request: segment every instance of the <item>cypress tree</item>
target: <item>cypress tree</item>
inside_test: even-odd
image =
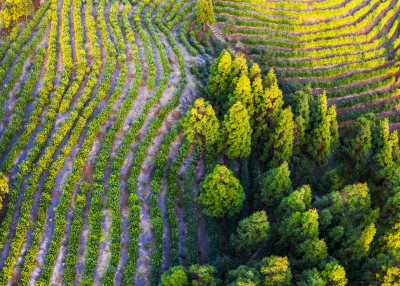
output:
[[[192,142],[198,143],[204,146],[208,145],[212,145],[217,139],[219,126],[219,122],[211,105],[202,98],[196,100],[187,113],[183,123],[183,128],[188,136],[189,140]]]
[[[222,165],[216,165],[212,173],[207,176],[202,186],[202,190],[198,199],[199,203],[203,206],[203,210],[205,214],[215,217],[223,217],[226,215],[232,215],[239,212],[242,206],[245,196],[243,189],[239,182],[239,180],[235,178],[229,169]]]
[[[230,83],[230,79],[232,67],[232,59],[231,55],[227,50],[223,50],[220,55],[215,61],[213,65],[211,66],[209,80],[206,87],[206,92],[209,97],[215,99],[221,108],[227,99],[227,95],[229,91]]]
[[[228,111],[225,115],[221,126],[219,148],[220,151],[224,150],[226,155],[229,157],[246,157],[250,155],[251,147],[251,135],[252,131],[249,122],[249,118],[247,110],[244,107],[242,103],[238,100]]]
[[[255,108],[254,113],[254,140],[259,147],[262,147],[264,142],[263,138],[267,138],[268,134],[268,130],[276,120],[281,110],[283,103],[283,99],[281,91],[277,85],[274,85],[269,88],[265,89],[263,93],[258,93],[254,100],[255,104],[254,105]]]
[[[210,0],[199,0],[196,11],[197,20],[201,23],[203,24],[203,29],[205,29],[205,25],[207,24],[211,26],[215,23],[215,19],[214,14],[212,1]]]
[[[236,86],[233,92],[229,98],[228,106],[230,107],[234,105],[238,101],[242,103],[243,105],[247,110],[249,117],[251,118],[254,112],[254,108],[253,104],[254,104],[252,91],[250,79],[248,77],[245,73],[243,73],[236,82]]]
[[[293,115],[290,106],[280,112],[269,134],[268,140],[265,144],[262,159],[265,161],[270,160],[271,167],[276,167],[286,161],[289,161],[293,151],[294,133],[294,126]]]

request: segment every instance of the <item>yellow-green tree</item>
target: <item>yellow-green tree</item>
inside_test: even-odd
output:
[[[223,50],[218,58],[214,62],[210,69],[210,76],[206,88],[207,95],[215,100],[218,104],[221,108],[226,101],[226,99],[230,84],[230,78],[232,67],[232,58],[231,53],[227,50]]]
[[[215,24],[215,19],[214,14],[212,1],[210,0],[199,0],[197,6],[196,14],[197,18],[198,21],[203,24],[203,29],[204,29],[206,24],[211,25]]]
[[[242,206],[245,196],[243,189],[239,182],[239,180],[235,178],[229,169],[222,165],[216,165],[212,173],[207,176],[202,186],[202,190],[198,199],[199,203],[203,206],[203,210],[205,214],[215,217],[223,217],[226,215],[232,215],[239,212]]]
[[[257,142],[259,146],[264,142],[263,138],[267,138],[269,130],[282,108],[283,102],[283,97],[281,91],[277,85],[274,85],[269,88],[267,88],[262,92],[255,94],[254,103],[255,101],[254,108],[255,106],[254,115],[254,133],[253,140]]]
[[[263,285],[268,286],[284,286],[289,285],[292,278],[291,270],[290,270],[288,258],[287,257],[271,256],[263,259],[260,264],[261,265],[260,270],[264,277]]]
[[[189,110],[184,120],[183,127],[190,141],[193,142],[198,143],[204,146],[213,144],[216,140],[218,136],[219,123],[214,111],[211,105],[202,98],[198,98],[194,103]]]
[[[34,8],[33,4],[31,0],[6,0],[2,11],[0,11],[0,20],[2,27],[8,27],[14,23],[19,19],[22,17],[25,17],[31,14],[34,9]]]
[[[251,135],[252,131],[250,126],[248,113],[246,109],[240,101],[238,101],[231,107],[225,115],[220,129],[219,152],[224,151],[228,157],[246,157],[250,155],[251,147]]]
[[[249,117],[252,117],[254,112],[254,108],[253,104],[254,104],[253,96],[250,79],[249,78],[245,73],[242,73],[240,77],[238,79],[236,83],[236,86],[233,92],[229,98],[229,102],[228,103],[229,107],[233,106],[238,101],[242,103],[243,105],[247,110]]]

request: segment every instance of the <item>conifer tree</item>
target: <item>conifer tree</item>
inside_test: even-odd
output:
[[[293,115],[290,106],[279,113],[279,115],[274,123],[271,131],[270,129],[268,140],[265,144],[262,160],[266,161],[269,160],[271,167],[276,167],[286,161],[289,161],[293,151],[294,133],[294,129],[295,127],[293,119]]]
[[[281,110],[283,103],[283,99],[281,91],[277,85],[273,85],[272,87],[265,89],[263,93],[258,93],[254,100],[255,104],[254,105],[255,109],[254,114],[254,134],[253,139],[260,148],[264,146],[265,138],[268,138],[268,134],[269,130],[273,124],[276,120]]]
[[[343,286],[347,285],[347,281],[345,270],[342,266],[333,262],[331,262],[326,265],[324,270],[321,273],[321,275],[324,279],[327,286]]]
[[[223,217],[226,215],[232,215],[240,211],[245,197],[243,189],[239,182],[239,180],[235,178],[229,169],[222,165],[216,165],[212,173],[207,176],[202,186],[202,190],[198,199],[199,203],[203,206],[203,210],[205,214],[215,217]]]
[[[254,184],[255,201],[260,202],[267,206],[267,211],[272,210],[278,206],[282,199],[289,194],[292,190],[292,184],[290,178],[290,171],[287,162],[284,162],[280,167],[271,169],[257,177]]]
[[[252,131],[250,127],[249,121],[249,117],[246,109],[240,101],[237,101],[228,111],[225,115],[220,129],[219,152],[224,151],[228,157],[246,157],[250,155],[251,147],[251,135]]]
[[[237,82],[235,80],[239,79],[243,74],[248,75],[248,69],[246,57],[241,53],[238,54],[234,56],[234,60],[232,62],[231,79],[232,85],[233,83],[233,88],[236,87]]]
[[[275,85],[278,85],[277,79],[273,69],[270,69],[268,73],[265,77],[264,80],[266,88],[269,88]]]
[[[338,126],[336,118],[336,107],[337,106],[333,105],[327,110],[327,114],[325,115],[329,118],[330,124],[331,145],[331,149],[337,147],[339,143],[339,139]]]
[[[328,207],[322,211],[323,217],[321,220],[321,225],[324,230],[324,233],[328,233],[326,239],[332,255],[345,265],[358,261],[367,255],[373,238],[375,234],[376,230],[375,224],[378,216],[378,211],[371,208],[371,200],[367,184],[355,184],[347,186],[340,191],[334,191],[322,200]]]
[[[248,75],[251,80],[254,80],[256,77],[261,76],[261,70],[258,64],[257,63],[253,63],[249,71],[249,75]]]
[[[187,276],[186,271],[182,266],[174,266],[168,270],[162,275],[161,280],[159,286],[185,286],[189,285]]]
[[[286,257],[271,256],[263,259],[260,263],[260,272],[264,275],[264,280],[263,285],[268,286],[284,286],[289,285],[292,278],[291,270],[290,270],[288,258]]]
[[[190,141],[193,142],[198,143],[204,146],[213,144],[217,139],[219,126],[219,122],[211,105],[202,98],[196,100],[187,113],[183,123],[183,127]]]
[[[249,118],[251,118],[254,112],[254,107],[253,105],[254,103],[252,91],[250,79],[248,77],[245,73],[242,73],[238,80],[236,82],[236,86],[229,98],[228,106],[230,107],[232,106],[237,102],[241,102],[243,105],[247,110]]]
[[[351,134],[353,135],[346,141],[346,151],[350,158],[357,162],[361,162],[366,160],[370,153],[372,144],[371,121],[365,117],[361,117],[356,120],[354,126],[355,134]]]
[[[223,50],[220,55],[215,61],[213,65],[211,66],[209,80],[206,87],[206,91],[209,97],[215,99],[221,108],[225,102],[227,99],[227,95],[229,92],[231,71],[232,69],[232,59],[231,54],[227,50]]]
[[[325,118],[318,124],[314,128],[310,133],[308,139],[308,151],[314,159],[318,164],[324,163],[331,150],[331,142],[330,123],[329,119]]]
[[[375,133],[374,142],[374,156],[376,163],[377,161],[378,166],[383,167],[391,165],[394,162],[398,160],[398,156],[399,152],[397,132],[391,134],[389,130],[389,123],[388,118],[386,118],[378,122]]]
[[[197,20],[201,23],[203,24],[203,29],[205,29],[205,25],[207,24],[211,26],[215,23],[215,19],[214,14],[212,0],[199,0],[197,6],[196,12]]]
[[[269,228],[270,228],[267,216],[265,211],[261,211],[259,212],[254,212],[251,216],[240,221],[237,229],[235,233],[231,235],[231,241],[234,248],[236,252],[239,256],[244,255],[248,257],[259,247],[259,245],[266,241],[268,234]]]

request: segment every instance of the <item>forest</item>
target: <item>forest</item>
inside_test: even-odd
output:
[[[0,3],[0,285],[275,286],[400,285],[400,150],[398,130],[400,126],[400,2],[396,0],[95,0],[6,0]]]

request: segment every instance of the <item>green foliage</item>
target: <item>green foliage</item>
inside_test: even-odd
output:
[[[219,280],[215,278],[216,274],[216,272],[215,268],[209,265],[201,265],[195,264],[197,265],[191,265],[189,269],[187,271],[187,275],[189,279],[190,283],[190,285],[197,286],[215,286],[219,284]]]
[[[231,235],[231,242],[236,252],[239,256],[243,255],[248,256],[252,254],[259,246],[261,244],[265,242],[268,236],[268,233],[270,228],[266,213],[264,210],[259,212],[254,212],[251,216],[240,221],[235,233]]]
[[[219,139],[219,152],[223,151],[229,157],[246,157],[250,155],[251,147],[251,135],[252,131],[250,125],[248,112],[240,101],[237,101],[228,111],[224,116],[224,120],[221,125]]]
[[[310,113],[310,119],[311,129],[308,136],[307,143],[307,150],[315,161],[319,164],[326,162],[326,157],[330,154],[332,149],[337,145],[338,141],[338,132],[337,127],[335,106],[333,105],[328,110],[327,103],[327,99],[325,94],[320,94],[316,96],[312,106]]]
[[[264,147],[262,143],[264,142],[265,138],[268,138],[269,130],[277,120],[281,110],[283,103],[282,93],[277,85],[273,85],[270,87],[265,89],[264,92],[259,92],[255,93],[254,104],[255,108],[254,115],[254,140],[259,147]]]
[[[34,8],[33,4],[31,0],[9,0],[4,2],[6,3],[2,4],[3,8],[4,9],[0,11],[0,21],[3,27],[7,28],[8,27],[14,23],[22,17],[26,17],[30,15]]]
[[[343,286],[347,285],[347,281],[346,274],[344,268],[340,265],[333,262],[331,262],[326,265],[325,269],[321,272],[321,276],[323,277],[326,282],[326,284],[324,285],[331,286]]]
[[[284,286],[289,285],[292,278],[291,270],[290,270],[288,258],[286,257],[271,256],[263,259],[260,263],[260,270],[263,276],[263,280],[262,285],[269,286]]]
[[[259,270],[256,269],[245,265],[240,265],[237,269],[231,270],[227,273],[227,277],[226,282],[228,286],[251,286],[262,285],[262,276]]]
[[[176,266],[171,268],[164,273],[161,278],[161,283],[160,281],[159,286],[185,286],[189,285],[188,278],[185,269],[181,266]]]
[[[294,133],[294,127],[293,114],[290,107],[289,107],[279,112],[279,114],[275,120],[272,129],[269,133],[268,141],[265,143],[264,150],[263,154],[261,159],[265,161],[269,161],[271,167],[276,167],[280,165],[284,162],[289,162],[293,151]]]
[[[233,106],[236,102],[241,102],[246,109],[247,109],[249,117],[252,117],[254,112],[253,99],[251,84],[249,77],[243,72],[237,80],[233,80],[236,84],[236,85],[231,95],[229,96],[228,101],[228,106]],[[235,61],[240,57],[237,57],[233,63],[233,67],[235,67]]]
[[[214,111],[211,105],[202,98],[198,98],[194,103],[189,109],[184,122],[183,127],[188,137],[191,142],[198,143],[204,146],[208,145],[212,145],[217,139],[218,135],[219,123]]]
[[[255,194],[255,201],[260,202],[267,206],[268,210],[273,210],[275,206],[279,205],[280,201],[292,191],[292,184],[290,178],[290,171],[287,162],[284,162],[281,166],[271,169],[258,177],[255,181],[253,189]]]
[[[339,261],[345,265],[359,260],[367,255],[372,241],[376,232],[375,224],[377,219],[378,211],[371,208],[371,201],[368,188],[366,184],[357,184],[347,186],[342,190],[333,192],[323,199],[323,202],[330,206],[323,211],[323,216],[321,223],[329,248],[332,253]]]
[[[197,6],[196,12],[197,20],[201,23],[210,25],[210,26],[214,24],[215,20],[214,16],[213,5],[211,0],[199,0]]]
[[[205,214],[215,217],[222,217],[226,215],[232,215],[240,211],[245,197],[242,186],[240,185],[239,180],[235,178],[230,170],[224,166],[216,165],[212,173],[208,175],[202,185],[202,190],[198,199],[199,203],[203,206],[203,210]]]
[[[377,125],[373,142],[374,158],[377,164],[381,167],[389,166],[394,162],[399,161],[399,150],[397,130],[391,133],[389,130],[389,122],[387,118],[384,119],[378,122]]]

